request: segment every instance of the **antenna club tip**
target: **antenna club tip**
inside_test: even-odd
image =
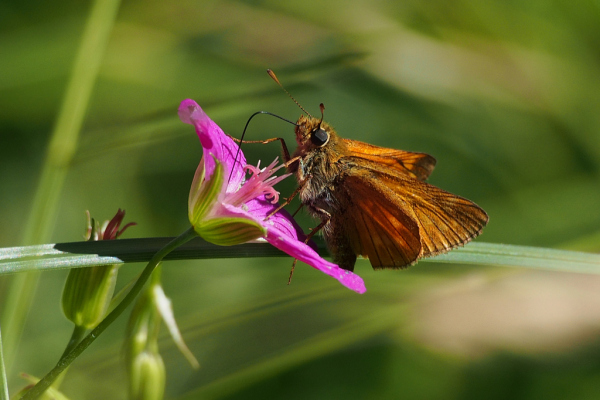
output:
[[[300,108],[303,112],[305,112],[308,116],[312,117],[294,98],[283,86],[278,79],[275,74],[271,69],[267,69],[267,72],[269,75],[283,90]]]
[[[272,79],[279,85],[282,86],[275,74],[271,69],[267,69],[267,72]]]

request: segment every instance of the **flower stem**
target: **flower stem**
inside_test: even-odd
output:
[[[155,254],[149,262],[134,285],[131,290],[115,308],[112,312],[108,314],[100,324],[95,328],[76,346],[67,354],[63,355],[55,367],[21,398],[23,400],[29,400],[38,398],[71,363],[109,326],[113,323],[132,302],[137,296],[152,273],[161,260],[168,254],[175,249],[192,239],[197,235],[193,228],[191,228],[170,242]]]
[[[72,335],[61,357],[62,358],[64,357],[72,351],[75,347],[83,338],[87,330],[84,326],[75,325]]]

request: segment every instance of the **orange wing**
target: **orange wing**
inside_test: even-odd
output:
[[[394,171],[381,172],[375,165],[362,162],[360,166],[353,163],[349,157],[344,159],[351,164],[346,170],[343,182],[338,186],[336,199],[343,209],[332,223],[333,228],[329,239],[326,231],[326,237],[330,243],[341,243],[337,247],[343,249],[351,249],[355,255],[361,255],[370,259],[373,268],[400,268],[412,264],[419,258],[443,253],[468,242],[479,234],[488,221],[488,215],[473,202],[445,191],[429,184]],[[340,265],[348,270],[347,265]],[[332,252],[336,254],[333,245]]]
[[[437,255],[463,245],[479,235],[489,220],[485,211],[471,201],[445,191],[427,183],[415,180],[408,182],[400,177],[389,175],[383,175],[378,178],[380,183],[384,186],[388,196],[394,198],[397,205],[401,205],[407,214],[416,220],[419,226],[421,242],[421,257]]]
[[[344,269],[353,270],[357,255],[369,258],[373,268],[401,268],[416,262],[421,252],[421,245],[418,224],[399,207],[363,180],[349,174],[344,180],[343,184],[336,188],[336,202],[340,208],[340,212],[332,214],[329,224],[324,228],[324,235],[330,250],[334,257],[334,262]]]
[[[435,158],[427,154],[410,152],[376,146],[355,140],[343,139],[343,141],[347,147],[350,156],[372,161],[380,165],[388,167],[399,173],[413,177],[423,181],[427,179],[433,170],[436,164]]]

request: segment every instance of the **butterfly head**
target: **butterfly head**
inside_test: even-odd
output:
[[[308,149],[313,149],[324,148],[331,140],[335,138],[335,132],[327,123],[322,121],[322,119],[318,119],[310,116],[306,116],[302,115],[297,121],[295,131],[297,144]]]

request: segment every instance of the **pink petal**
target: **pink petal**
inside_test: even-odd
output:
[[[265,200],[256,199],[246,204],[248,208],[244,210],[223,204],[221,213],[239,217],[243,216],[261,223],[267,230],[266,240],[272,245],[293,257],[336,279],[343,285],[361,294],[365,292],[366,288],[362,279],[357,275],[321,258],[315,250],[303,242],[305,236],[301,229],[289,214],[283,209],[264,222],[264,217],[274,210],[278,206],[272,204]]]
[[[283,209],[271,216],[268,220],[264,221],[266,217],[279,207],[279,204],[274,204],[265,199],[265,195],[263,195],[246,203],[245,208],[248,212],[263,222],[263,224],[277,229],[287,236],[296,240],[305,241],[306,236],[301,228],[287,211]],[[313,244],[316,251],[316,245]]]
[[[220,217],[245,218],[249,220],[253,221],[263,226],[263,222],[262,218],[257,217],[254,215],[239,207],[238,207],[223,203],[219,203],[214,209],[210,216],[211,218]]]
[[[275,247],[283,251],[293,257],[307,264],[336,279],[344,286],[361,294],[367,291],[362,278],[350,271],[345,270],[334,264],[323,259],[311,248],[307,245],[286,235],[282,232],[273,227],[267,226],[267,235],[266,240]]]
[[[239,146],[228,136],[227,136],[217,124],[209,118],[199,105],[194,100],[188,99],[181,102],[178,110],[178,114],[182,122],[194,125],[202,146],[204,155],[213,154],[224,166],[228,178],[232,170],[231,178],[228,183],[227,192],[236,191],[245,176],[245,172],[243,168],[246,164],[246,159],[241,151],[238,152]],[[204,157],[206,173],[206,179],[211,177],[215,167],[215,160],[211,157]]]

